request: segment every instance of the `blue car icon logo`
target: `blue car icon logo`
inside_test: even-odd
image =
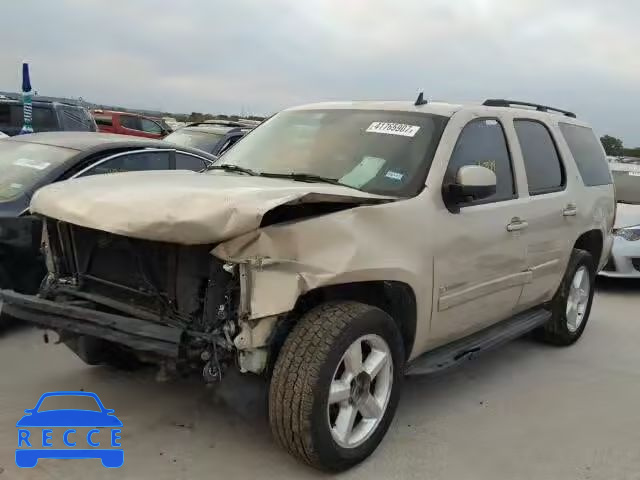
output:
[[[123,465],[124,455],[120,443],[122,422],[114,415],[114,410],[105,408],[96,393],[80,391],[47,392],[42,395],[34,408],[25,410],[26,415],[17,422],[18,432],[18,447],[15,455],[16,465],[21,468],[34,468],[40,458],[59,459],[100,459],[105,468],[118,468]],[[96,410],[74,409],[64,409],[46,410],[42,408],[43,400],[52,397],[89,397],[94,400],[97,406]],[[58,441],[62,440],[65,448],[53,448],[54,431]],[[89,429],[85,435],[75,429]],[[106,438],[105,431],[109,434]]]

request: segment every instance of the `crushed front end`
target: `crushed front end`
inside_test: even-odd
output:
[[[240,266],[222,262],[210,253],[214,245],[189,246],[130,238],[46,218],[44,230],[44,246],[49,273],[44,282],[38,297],[21,295],[7,290],[1,292],[6,313],[59,332],[62,341],[73,348],[79,337],[97,338],[123,349],[141,360],[160,364],[173,370],[187,371],[201,370],[206,380],[218,380],[225,365],[235,362],[234,336],[238,331],[240,296]]]

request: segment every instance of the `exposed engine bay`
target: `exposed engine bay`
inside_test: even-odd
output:
[[[213,245],[190,246],[136,239],[87,228],[51,219],[46,219],[45,230],[48,267],[50,273],[41,290],[41,297],[63,304],[81,306],[109,314],[123,315],[178,329],[182,332],[176,358],[170,359],[175,368],[202,368],[206,379],[218,379],[221,374],[221,363],[233,361],[233,336],[238,331],[239,279],[239,266],[224,263],[210,253]]]

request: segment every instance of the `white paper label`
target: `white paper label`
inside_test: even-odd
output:
[[[37,160],[25,158],[19,158],[13,162],[14,165],[19,166],[30,168],[38,170],[44,170],[52,164],[49,162],[45,162]]]
[[[357,188],[361,188],[373,179],[378,173],[386,162],[384,159],[375,157],[365,156],[361,162],[350,172],[345,175],[340,179],[340,183]]]
[[[385,176],[388,178],[395,180],[400,181],[404,178],[404,174],[398,172],[392,171],[388,171]]]
[[[396,135],[410,137],[414,137],[417,132],[419,131],[420,127],[411,125],[396,123],[378,122],[374,122],[367,128],[366,132],[371,133],[378,133]]]

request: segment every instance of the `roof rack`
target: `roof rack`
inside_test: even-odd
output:
[[[487,99],[483,104],[484,106],[499,107],[524,106],[528,107],[532,107],[541,112],[546,112],[551,111],[560,113],[568,117],[577,118],[575,113],[548,106],[527,102],[517,101],[513,100],[497,99]]]

